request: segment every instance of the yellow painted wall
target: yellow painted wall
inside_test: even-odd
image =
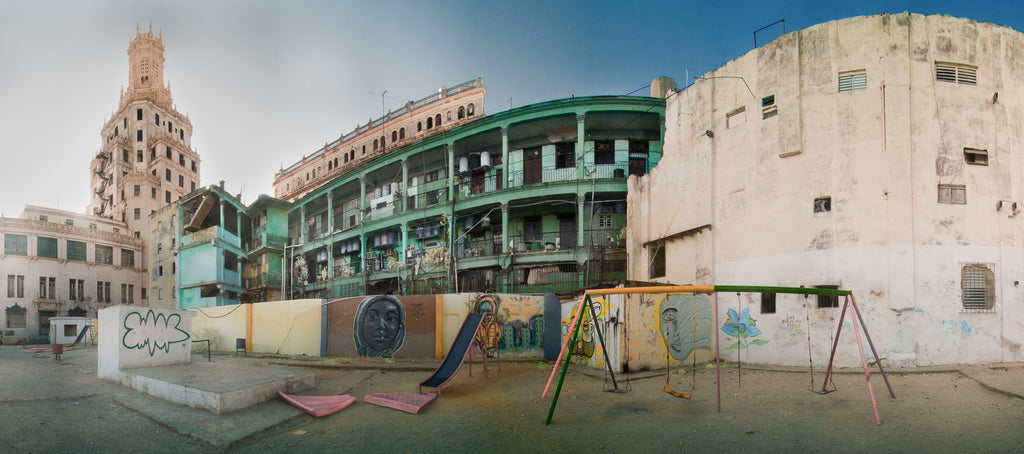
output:
[[[198,308],[189,310],[192,314],[192,340],[211,339],[211,349],[215,351],[234,351],[236,338],[246,338],[246,305],[225,306]]]
[[[253,304],[253,311],[251,347],[253,352],[319,356],[321,349],[321,299],[304,299]]]

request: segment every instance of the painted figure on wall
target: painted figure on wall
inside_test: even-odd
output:
[[[696,348],[711,350],[712,310],[710,299],[705,295],[697,295],[695,300],[693,294],[668,294],[661,301],[658,308],[659,320],[659,331],[670,356],[675,360],[682,361],[689,357]]]
[[[357,355],[361,357],[390,357],[403,346],[405,332],[405,309],[402,303],[392,296],[371,296],[361,302],[356,313],[354,325],[354,333]]]
[[[494,296],[489,294],[479,295],[474,306],[474,312],[484,314],[484,317],[479,330],[476,335],[476,341],[486,353],[490,357],[494,357],[499,347],[498,343],[502,336],[502,330],[497,322],[496,317],[498,306],[498,299]]]

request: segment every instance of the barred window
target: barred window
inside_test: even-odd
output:
[[[102,264],[113,264],[113,248],[110,246],[95,245],[95,262]]]
[[[986,265],[982,264],[965,264],[962,268],[961,280],[962,298],[962,305],[965,310],[991,310],[994,306],[994,271]]]
[[[941,81],[961,84],[976,85],[977,77],[977,66],[954,63],[942,62],[935,62],[936,74],[936,80]]]
[[[5,234],[5,246],[4,253],[10,255],[19,255],[23,256],[27,255],[27,236],[23,235]]]
[[[862,69],[863,70],[848,71],[839,74],[838,81],[838,89],[839,93],[866,90],[866,71]]]
[[[121,266],[130,268],[134,268],[134,251],[127,249],[121,249]]]
[[[83,261],[83,262],[87,260],[87,247],[85,242],[81,242],[72,240],[68,240],[67,245],[67,256],[68,260]]]
[[[58,258],[58,242],[57,238],[37,237],[37,257]]]

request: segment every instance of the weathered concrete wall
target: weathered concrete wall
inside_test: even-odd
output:
[[[1023,155],[1011,151],[1024,145],[1024,102],[1024,35],[1006,27],[945,16],[885,14],[829,22],[785,35],[722,66],[667,100],[665,155],[648,177],[629,180],[629,249],[645,251],[630,255],[629,278],[682,284],[835,285],[855,291],[880,354],[893,365],[922,365],[1024,360],[1024,309],[1018,275],[1024,267],[1024,237],[1021,233]],[[806,366],[808,334],[814,363],[827,361],[829,332],[834,333],[840,308],[818,308],[813,298],[779,296],[775,313],[760,313],[760,295],[740,295],[740,301],[721,306],[719,319],[726,320],[726,307],[748,307],[769,343],[740,352],[751,361]],[[963,267],[974,263],[992,269],[992,310],[965,310],[961,292]],[[936,64],[951,64],[976,72],[976,84],[937,80]],[[836,362],[843,366],[858,365],[855,341],[847,325]],[[865,89],[839,92],[839,77],[854,70],[864,73]],[[651,278],[648,265],[659,246],[666,249],[666,276]],[[964,188],[965,203],[938,203],[939,187]],[[987,151],[986,165],[973,164],[965,156],[965,147]],[[830,201],[830,210],[814,210],[816,198]]]
[[[99,310],[99,345],[97,375],[101,378],[120,380],[122,370],[134,368],[190,363],[191,335],[191,318],[188,311],[168,309],[146,308],[118,305]]]
[[[259,352],[268,352],[292,355],[320,356],[321,346],[321,299],[306,299],[277,302],[268,302],[252,304],[252,331],[251,350]]]
[[[226,351],[234,351],[236,338],[247,338],[247,330],[248,318],[246,305],[231,305],[229,306],[221,306],[198,308],[190,310],[192,314],[192,323],[194,340],[209,339],[213,350]],[[260,350],[251,350],[261,352]]]

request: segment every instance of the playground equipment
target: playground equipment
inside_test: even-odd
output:
[[[441,395],[441,387],[454,377],[469,353],[471,345],[476,344],[476,336],[485,315],[481,313],[469,313],[461,326],[457,336],[441,364],[432,375],[420,383],[418,393],[377,393],[364,396],[363,402],[416,414],[429,403]],[[435,393],[422,393],[423,386],[436,388]],[[482,352],[485,374],[487,369],[486,362],[486,352]]]
[[[285,394],[280,389],[276,392],[285,401],[299,409],[314,417],[320,417],[332,414],[345,408],[354,403],[359,399],[350,395],[322,396],[306,396]]]
[[[582,305],[590,307],[591,296],[622,294],[700,293],[714,293],[713,306],[715,333],[715,363],[718,412],[721,412],[721,392],[720,349],[718,340],[718,292],[748,292],[811,295],[825,295],[845,298],[832,346],[821,394],[832,391],[826,388],[830,382],[834,359],[847,310],[850,309],[852,326],[855,334],[869,394],[877,426],[881,424],[877,403],[871,381],[871,377],[861,335],[862,330],[875,359],[879,358],[855,298],[850,290],[794,287],[716,285],[683,285],[681,286],[665,286],[603,289],[586,291],[572,323],[570,341],[563,346],[563,354],[566,349],[565,345],[575,345],[581,322]],[[550,424],[569,364],[567,358],[563,363],[559,380],[545,424]],[[891,397],[895,400],[895,394],[880,361],[875,361]],[[558,373],[558,361],[548,382]],[[608,358],[603,339],[599,334],[599,341]],[[611,362],[606,361],[608,372],[612,375]],[[666,385],[666,393],[671,390]]]

